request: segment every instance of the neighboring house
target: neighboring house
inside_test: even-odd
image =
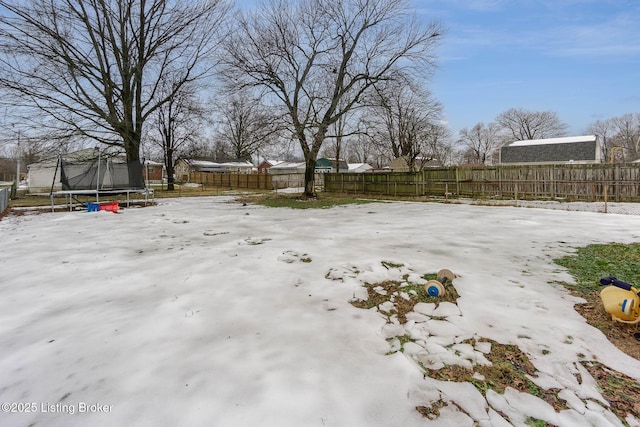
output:
[[[366,163],[352,163],[348,164],[348,172],[353,173],[373,172],[373,167],[370,165]]]
[[[259,173],[268,173],[270,168],[277,165],[286,162],[279,160],[264,160],[264,161],[260,163],[257,167],[258,174]]]
[[[252,174],[255,170],[255,165],[248,161],[233,161],[231,162],[227,162],[221,163],[222,168],[222,172],[232,173],[247,174]]]
[[[315,172],[320,173],[332,173],[339,172],[337,173],[349,172],[349,167],[346,161],[342,160],[336,161],[336,158],[321,158],[316,161],[315,168]]]
[[[513,142],[501,148],[501,164],[520,164],[533,163],[537,164],[568,163],[601,163],[601,152],[599,140],[596,135],[581,136],[545,139],[518,141]]]
[[[439,160],[428,157],[416,157],[414,160],[414,171],[419,171],[425,168],[442,167],[443,163]],[[389,167],[393,172],[410,172],[410,168],[407,156],[402,156],[397,158],[392,161]]]
[[[279,174],[277,175],[286,174],[301,174],[305,173],[305,166],[306,168],[305,162],[281,162],[277,164],[272,166],[268,170],[268,174]]]
[[[248,174],[252,173],[255,166],[251,163],[247,161],[227,162],[223,162],[221,163],[208,160],[179,158],[176,162],[175,167],[175,176],[178,181],[188,182],[190,173],[194,172],[225,173],[233,173]]]
[[[164,170],[164,166],[162,163],[146,160],[144,164],[143,173],[144,180],[149,184],[161,184],[166,175]]]

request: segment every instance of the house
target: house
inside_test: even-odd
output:
[[[197,159],[190,159],[180,158],[176,161],[175,168],[175,176],[177,181],[188,182],[190,173],[195,172],[222,173],[231,173],[248,174],[252,173],[255,167],[252,163],[245,161],[225,162],[221,163],[209,160]]]
[[[263,160],[257,167],[258,174],[259,173],[268,173],[270,168],[277,165],[286,162],[279,160]]]
[[[353,173],[358,173],[371,172],[373,171],[373,167],[367,163],[351,163],[349,164],[348,165],[348,172]]]
[[[439,160],[429,157],[423,157],[419,156],[414,159],[414,171],[419,171],[425,168],[442,167],[443,163]],[[390,169],[394,172],[410,172],[409,159],[407,156],[402,156],[393,160],[390,165]]]
[[[183,182],[188,182],[189,176],[192,172],[208,172],[218,168],[218,163],[212,161],[206,160],[194,159],[178,158],[175,163],[174,168],[176,181]]]
[[[306,166],[305,162],[281,162],[277,164],[272,166],[268,169],[268,173],[276,175],[287,174],[301,174],[305,173]]]
[[[143,175],[144,179],[147,184],[159,184],[163,182],[163,178],[165,178],[165,172],[163,163],[156,162],[149,160],[145,160],[144,165],[143,171]]]
[[[599,140],[596,135],[587,135],[580,136],[532,140],[518,141],[513,142],[501,148],[501,164],[542,164],[565,163],[601,163],[601,152]]]
[[[244,174],[250,174],[255,171],[255,167],[252,162],[246,161],[231,161],[222,163],[221,162],[222,172]]]
[[[321,158],[316,161],[315,168],[316,173],[332,173],[339,172],[337,173],[349,172],[349,168],[347,162],[343,159],[336,161],[336,158]]]

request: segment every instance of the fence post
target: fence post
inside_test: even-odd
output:
[[[606,181],[604,184],[603,196],[604,198],[604,213],[607,213],[608,211],[608,184]]]
[[[556,180],[555,165],[556,164],[552,165],[552,199],[555,200],[556,196]]]

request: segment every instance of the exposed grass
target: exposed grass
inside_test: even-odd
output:
[[[578,249],[575,254],[555,260],[556,263],[566,268],[575,279],[575,284],[562,283],[573,293],[585,299],[588,303],[575,305],[576,309],[591,325],[601,330],[610,341],[622,351],[640,361],[640,346],[632,334],[640,329],[640,325],[631,325],[613,321],[604,309],[599,293],[602,288],[599,283],[600,278],[612,276],[640,288],[640,243],[628,244],[611,243],[607,244],[589,245]],[[598,383],[601,392],[610,405],[613,412],[622,420],[629,413],[636,414],[640,413],[640,386],[637,381],[618,372],[614,371],[595,361],[587,362],[581,362]]]
[[[640,346],[633,336],[634,332],[640,330],[640,325],[630,325],[613,321],[604,309],[599,293],[602,288],[599,283],[600,278],[614,276],[621,280],[640,288],[640,243],[628,244],[611,243],[607,244],[590,245],[577,249],[575,254],[555,260],[556,263],[568,269],[570,273],[575,279],[575,284],[561,283],[573,293],[585,299],[588,303],[576,305],[576,310],[593,326],[601,330],[613,344],[623,351],[636,359],[640,360]]]
[[[597,382],[603,396],[610,405],[611,409],[620,419],[624,419],[628,414],[640,415],[640,384],[634,379],[612,370],[597,362],[582,362],[583,365],[589,372]]]
[[[566,405],[558,396],[558,390],[544,390],[537,386],[529,377],[536,377],[536,371],[526,354],[521,351],[518,346],[501,344],[495,341],[486,339],[480,341],[491,342],[491,352],[485,356],[491,362],[491,366],[477,365],[470,369],[459,366],[449,366],[436,370],[425,369],[425,376],[444,381],[470,382],[484,397],[489,389],[502,394],[508,386],[521,392],[530,394],[544,400],[557,410],[566,409]],[[476,344],[474,340],[462,341],[472,345]]]
[[[576,285],[571,288],[582,296],[600,291],[599,278],[614,276],[626,282],[640,284],[640,244],[624,244],[612,243],[603,245],[591,245],[578,249],[576,254],[555,260],[556,263],[568,269],[576,281]]]

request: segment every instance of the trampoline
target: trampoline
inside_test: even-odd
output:
[[[107,154],[96,149],[92,154],[80,159],[66,160],[59,156],[51,187],[50,196],[52,212],[55,208],[54,201],[55,196],[65,196],[65,204],[73,211],[74,202],[87,207],[90,199],[99,204],[101,199],[113,200],[115,196],[126,196],[126,206],[129,207],[132,201],[131,196],[135,194],[144,195],[145,207],[149,202],[153,203],[153,190],[146,187],[142,173],[143,161],[126,162],[121,157]],[[54,191],[55,182],[59,176],[62,190]]]

